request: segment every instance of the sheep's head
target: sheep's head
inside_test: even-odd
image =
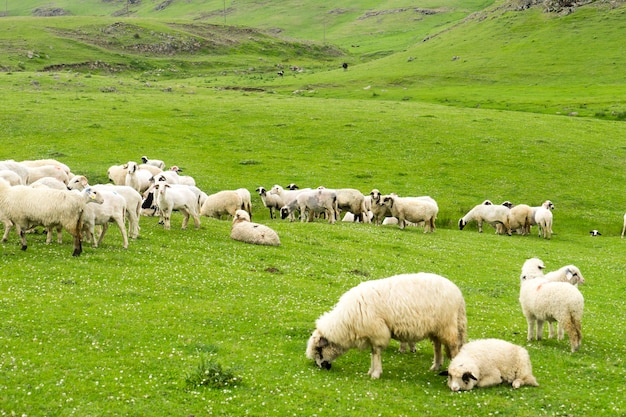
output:
[[[479,368],[473,365],[466,365],[462,364],[460,365],[452,365],[447,371],[443,371],[438,375],[447,376],[448,378],[447,385],[453,392],[464,391],[468,391],[474,388],[474,387],[478,382]]]
[[[383,205],[386,206],[391,209],[393,207],[394,203],[394,197],[390,195],[386,196],[384,196],[379,203],[379,205]]]
[[[283,187],[277,184],[275,184],[270,191],[270,193],[275,194],[281,194],[283,191],[284,190]]]
[[[290,190],[294,190],[299,189],[299,185],[298,187],[295,183],[288,184],[286,188]]]
[[[104,200],[104,199],[100,193],[88,187],[82,191],[86,194],[87,198],[87,202],[90,203],[103,204]]]
[[[584,284],[585,280],[580,271],[576,266],[572,265],[569,265],[563,268],[565,268],[565,275],[567,279],[572,285],[576,286],[579,284]]]
[[[322,335],[320,331],[316,329],[313,333],[308,342],[306,352],[306,357],[315,360],[316,365],[320,368],[327,369],[327,370],[331,369],[331,364],[335,359],[343,354],[345,350],[335,343],[331,342]]]
[[[280,209],[281,219],[284,219],[288,217],[289,215],[289,210],[286,205]]]
[[[493,203],[491,201],[487,199],[488,200],[483,201],[483,203],[481,204],[486,205],[493,205]]]
[[[513,203],[508,200],[507,200],[503,202],[502,205],[510,209],[514,206]]]
[[[261,196],[266,194],[266,189],[262,186],[258,187],[255,191],[260,195],[261,195]]]
[[[543,261],[538,258],[530,258],[523,263],[522,270],[520,277],[521,282],[531,279],[541,277],[544,275],[543,270],[545,269],[545,265]]]
[[[148,162],[148,160],[147,156],[142,156],[141,159],[144,164]]]
[[[542,207],[546,208],[550,210],[553,210],[555,207],[553,203],[549,200],[546,200],[542,205]]]
[[[250,222],[250,217],[248,213],[244,210],[237,210],[233,219],[233,224],[234,224],[242,222]]]
[[[88,181],[86,177],[82,175],[76,175],[69,181],[67,185],[68,189],[75,189],[79,190],[84,189],[89,187]]]
[[[370,192],[371,198],[372,196],[372,201],[376,201],[377,202],[380,200],[381,194],[379,190],[378,189],[374,189]]]
[[[461,230],[465,229],[464,228],[467,224],[467,223],[462,217],[459,221],[459,229]]]
[[[127,169],[130,174],[134,173],[138,170],[138,166],[135,162],[129,161],[127,164]]]

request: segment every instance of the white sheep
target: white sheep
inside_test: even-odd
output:
[[[127,207],[125,198],[112,190],[106,190],[102,189],[98,191],[103,200],[102,204],[86,204],[83,216],[83,229],[87,241],[91,241],[95,249],[102,243],[110,222],[114,222],[118,227],[122,236],[124,249],[128,249],[128,237],[125,225],[125,214]],[[96,238],[95,231],[95,225],[103,226],[100,235]]]
[[[149,170],[139,168],[138,164],[130,160],[127,164],[127,170],[124,185],[132,187],[140,193],[142,193],[148,189],[151,185],[150,179],[154,176]]]
[[[11,184],[14,185],[24,185],[28,184],[28,180],[29,172],[28,168],[23,164],[12,160],[5,160],[0,162],[0,170],[8,170],[13,172],[17,174],[21,179],[20,184]],[[10,183],[13,181],[9,181]]]
[[[430,197],[400,197],[391,195],[384,197],[382,203],[389,208],[392,216],[398,218],[398,225],[400,229],[404,228],[407,221],[414,223],[424,222],[424,233],[434,232],[435,228],[435,223],[438,212],[438,206],[435,200]]]
[[[146,156],[142,156],[141,159],[143,163],[143,164],[150,165],[154,166],[162,170],[166,169],[165,168],[165,162],[161,160],[155,159],[150,159]]]
[[[267,193],[266,189],[260,185],[256,190],[260,197],[265,207],[269,209],[270,213],[270,218],[273,219],[274,217],[273,211],[277,209],[280,213],[280,209],[284,206],[284,203],[280,196],[276,194]]]
[[[538,386],[536,379],[533,375],[531,361],[527,350],[522,347],[500,339],[483,339],[469,342],[462,347],[458,354],[450,363],[447,371],[443,371],[439,374],[448,377],[447,385],[453,391],[468,391],[476,387],[485,387],[508,383],[512,384],[513,389],[525,385]]]
[[[31,183],[30,186],[34,188],[37,188],[41,187],[57,189],[62,190],[68,190],[68,185],[55,178],[51,177],[42,177],[37,180]]]
[[[125,218],[128,219],[128,236],[132,239],[136,239],[139,237],[140,229],[139,220],[141,212],[142,198],[141,194],[131,187],[130,186],[110,184],[95,184],[90,186],[86,177],[82,175],[77,175],[72,178],[68,184],[68,189],[83,190],[90,187],[94,190],[112,191],[121,195],[126,201],[126,209]]]
[[[72,177],[71,171],[69,167],[65,164],[55,159],[39,159],[35,160],[24,160],[20,162],[22,164],[28,167],[33,167],[50,166],[54,166],[60,169],[66,173],[68,177]]]
[[[335,190],[325,189],[304,191],[297,195],[296,199],[287,204],[281,208],[281,219],[291,217],[296,210],[300,211],[301,222],[309,221],[312,222],[316,214],[326,213],[329,224],[334,224],[336,220],[337,206],[337,198]]]
[[[126,163],[121,165],[114,165],[108,168],[107,173],[108,178],[113,184],[118,185],[126,185],[126,178],[128,167]]]
[[[626,231],[626,214],[624,214],[623,225],[622,234],[621,232],[621,237],[623,240],[624,236],[624,235]]]
[[[386,217],[392,217],[391,212],[389,208],[382,203],[384,197],[378,189],[374,189],[370,192],[371,204],[371,210],[375,224],[380,226],[382,222]]]
[[[150,171],[152,175],[156,175],[164,171],[156,166],[147,164],[138,164],[138,168],[140,169],[144,169]]]
[[[42,166],[27,167],[28,171],[28,180],[26,184],[29,185],[41,178],[47,177],[51,177],[56,179],[66,184],[67,184],[69,180],[69,176],[64,169],[58,166],[54,165],[40,165]]]
[[[220,220],[222,216],[235,216],[237,210],[241,209],[242,205],[241,195],[233,190],[223,190],[208,196],[202,206],[200,213],[203,216],[212,217]]]
[[[22,250],[27,250],[27,243],[25,237],[25,230],[34,225],[41,225],[45,227],[54,227],[60,225],[68,231],[74,238],[74,247],[73,256],[79,256],[82,251],[81,233],[82,225],[82,217],[86,203],[91,201],[102,204],[102,198],[98,192],[88,189],[82,192],[44,188],[35,188],[20,185],[11,187],[6,181],[0,179],[0,211],[15,225],[21,241]]]
[[[427,273],[399,275],[382,279],[363,282],[342,295],[333,310],[324,314],[317,319],[315,329],[307,344],[306,357],[314,360],[319,368],[330,369],[332,362],[350,349],[371,349],[371,364],[368,374],[374,379],[379,378],[382,372],[381,352],[389,344],[390,338],[406,343],[413,343],[428,338],[432,341],[434,352],[432,371],[439,369],[443,362],[441,345],[445,346],[446,354],[451,358],[455,357],[466,339],[467,323],[464,298],[458,287],[449,280],[439,275]]]
[[[337,197],[337,207],[339,211],[343,210],[351,212],[353,215],[355,220],[364,223],[369,223],[369,218],[367,211],[364,195],[358,190],[351,188],[341,188],[337,189],[334,189]],[[335,217],[339,217],[340,212],[337,212]]]
[[[563,339],[563,329],[568,333],[572,352],[579,351],[582,335],[581,327],[584,305],[584,298],[576,286],[566,282],[556,281],[558,274],[548,277],[530,273],[531,268],[525,261],[520,278],[520,303],[528,325],[527,340],[542,340],[543,324],[546,320],[550,323],[556,321],[559,327],[559,339]],[[551,327],[551,338],[554,331]]]
[[[300,190],[295,184],[290,184],[287,190],[283,189],[279,184],[275,184],[269,192],[270,194],[274,194],[279,196],[285,205],[292,205],[297,197],[301,192],[310,191],[310,188]],[[293,211],[289,215],[289,221],[295,221],[295,215]],[[296,188],[290,188],[294,186]]]
[[[234,190],[239,193],[239,194],[242,199],[242,206],[241,208],[247,212],[248,212],[251,218],[252,214],[252,210],[251,195],[249,191],[245,188],[237,188],[239,189]]]
[[[244,210],[241,209],[236,211],[233,221],[230,237],[235,240],[258,245],[277,246],[281,245],[279,237],[275,231],[267,226],[251,222],[249,214]]]
[[[9,169],[3,169],[1,165],[0,166],[0,178],[1,178],[10,183],[10,185],[25,185],[26,183],[20,175],[14,171]]]
[[[166,230],[170,230],[170,220],[172,211],[177,210],[184,214],[184,218],[182,224],[182,229],[186,229],[190,216],[194,221],[194,225],[197,230],[200,226],[200,220],[198,212],[198,196],[188,186],[179,184],[169,184],[161,181],[156,183],[155,194],[156,205],[159,209],[161,221],[163,223]]]
[[[195,186],[196,182],[194,178],[190,176],[184,175],[180,175],[179,173],[183,172],[183,170],[177,166],[175,165],[171,167],[169,171],[163,171],[166,172],[172,172],[176,174],[178,178],[178,183],[184,185]]]
[[[527,235],[530,233],[530,229],[533,217],[533,210],[529,205],[525,204],[519,204],[508,208],[510,208],[509,218],[511,230],[515,230],[519,231],[523,235]]]
[[[506,206],[489,204],[482,203],[474,207],[463,217],[459,221],[459,229],[462,230],[470,221],[476,221],[478,225],[478,230],[481,234],[483,230],[482,226],[485,222],[496,228],[496,233],[498,233],[498,224],[502,225],[501,233],[505,231],[509,235],[511,235],[510,221],[509,220],[510,209]]]
[[[539,236],[545,239],[550,239],[553,232],[552,230],[553,218],[552,209],[554,206],[548,201],[543,203],[543,205],[536,210],[534,216],[535,223],[537,224],[539,231]]]

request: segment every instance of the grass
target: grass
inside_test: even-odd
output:
[[[541,416],[626,415],[624,384],[625,263],[622,250],[624,133],[621,65],[623,5],[609,10],[604,3],[591,4],[564,18],[543,14],[537,9],[512,14],[496,5],[463,22],[458,19],[491,4],[477,1],[462,9],[455,3],[449,21],[427,20],[408,31],[403,13],[379,16],[389,33],[362,34],[354,19],[366,11],[352,1],[328,28],[328,45],[297,41],[287,44],[256,31],[209,27],[212,17],[199,24],[174,12],[196,13],[197,2],[173,2],[166,18],[138,17],[154,5],[141,1],[132,19],[103,17],[120,8],[120,2],[98,3],[100,17],[36,18],[0,18],[0,78],[0,159],[57,158],[94,183],[107,182],[106,168],[146,155],[182,167],[205,192],[297,182],[300,186],[354,187],[367,194],[372,188],[404,195],[432,195],[440,206],[436,233],[425,236],[421,229],[357,224],[291,223],[270,218],[258,197],[253,196],[253,220],[271,226],[281,237],[282,247],[256,247],[229,239],[230,222],[203,218],[200,230],[180,230],[182,216],[174,214],[169,232],[153,218],[141,217],[141,237],[122,250],[120,232],[111,228],[99,249],[86,246],[80,258],[71,258],[71,239],[66,233],[63,245],[46,245],[43,234],[28,235],[28,251],[22,252],[15,234],[0,246],[0,415],[58,416],[273,415],[496,415]],[[374,382],[368,378],[369,352],[351,351],[337,360],[330,371],[318,370],[303,354],[316,318],[334,305],[343,292],[363,281],[419,270],[446,275],[462,289],[467,305],[470,339],[498,337],[528,348],[540,387],[513,390],[509,385],[452,394],[441,377],[429,371],[433,348],[421,341],[416,354],[398,354],[396,341],[383,353],[383,376]],[[581,289],[586,301],[581,351],[572,355],[567,341],[526,342],[526,324],[518,303],[519,271],[524,260],[534,255],[544,260],[550,271],[571,262],[580,268],[587,282]],[[459,232],[456,222],[468,209],[485,199],[537,205],[549,197],[556,205],[553,239],[496,236],[489,227],[480,235],[473,224]],[[226,37],[240,42],[225,55],[161,54],[127,52],[137,37],[161,44],[152,31],[175,35],[175,39]],[[308,23],[319,11],[302,8],[287,35],[320,33]],[[67,65],[43,72],[45,66],[97,60],[121,71]],[[276,77],[276,68],[305,61],[305,72]],[[241,2],[227,19],[242,19],[258,3]],[[391,10],[405,5],[390,0],[384,4],[360,2],[366,10]],[[37,3],[24,0],[22,13],[13,2],[10,13],[27,15]],[[406,42],[432,32],[427,27],[444,31],[427,42]],[[118,22],[128,30],[113,35],[98,31]],[[270,26],[286,26],[293,15],[286,14]],[[339,39],[345,55],[338,54],[329,40]],[[555,59],[550,50],[562,50],[567,62]],[[349,56],[349,70],[333,70]],[[221,6],[223,2],[206,2],[205,10]],[[345,52],[345,46],[358,41],[361,46]],[[601,230],[602,237],[589,237],[591,229]],[[30,49],[39,56],[24,58]]]

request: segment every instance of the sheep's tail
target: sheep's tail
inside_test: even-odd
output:
[[[459,349],[465,344],[467,337],[467,321],[465,301],[462,301],[459,306],[457,316],[458,341]]]

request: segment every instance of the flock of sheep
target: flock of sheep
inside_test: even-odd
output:
[[[500,339],[481,339],[466,343],[467,325],[465,302],[460,289],[447,278],[431,273],[397,275],[392,277],[364,282],[344,293],[334,308],[317,319],[316,326],[307,344],[306,355],[321,368],[330,369],[332,362],[350,349],[371,349],[371,364],[368,374],[375,379],[382,375],[381,351],[394,339],[401,342],[400,350],[405,351],[407,344],[414,351],[415,343],[427,338],[431,340],[434,350],[434,359],[431,371],[437,371],[443,364],[442,345],[451,360],[447,369],[439,374],[448,377],[448,386],[453,391],[462,391],[509,382],[515,388],[525,385],[537,386],[528,352],[522,347]],[[550,338],[555,336],[554,326],[558,327],[558,339],[562,339],[567,331],[572,353],[579,350],[582,337],[581,327],[584,303],[583,297],[577,287],[584,279],[578,268],[571,264],[544,275],[545,264],[539,259],[531,258],[523,264],[520,279],[520,303],[528,324],[527,340],[542,340],[543,324],[548,321]]]

